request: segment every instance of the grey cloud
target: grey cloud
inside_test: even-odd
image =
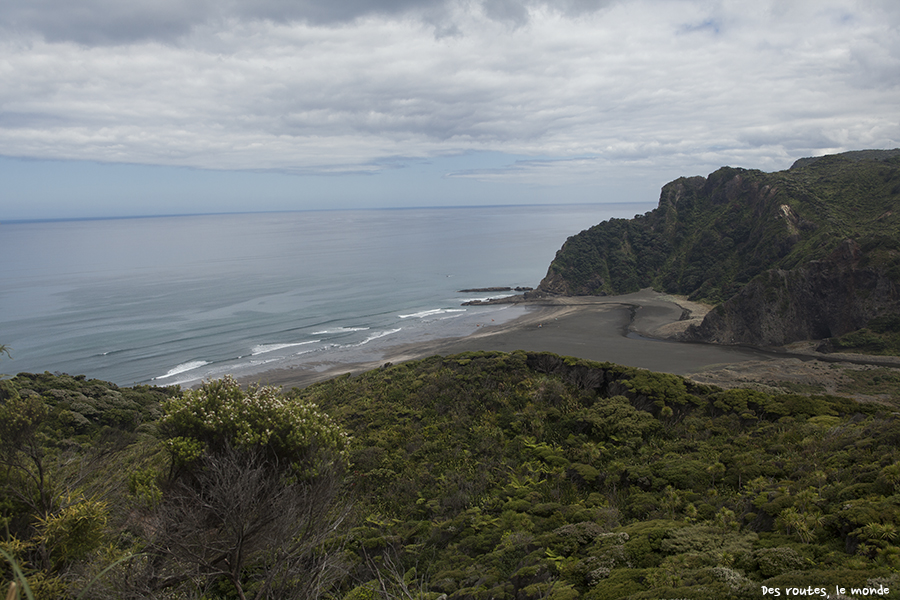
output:
[[[220,13],[248,15],[210,22],[207,4],[187,8],[154,0],[161,14],[178,15],[172,23],[204,22],[176,44],[158,44],[152,34],[162,18],[126,34],[149,36],[150,42],[95,48],[33,40],[29,44],[0,39],[0,107],[0,154],[178,165],[223,169],[275,169],[294,172],[374,172],[397,164],[386,157],[422,158],[457,152],[493,151],[519,156],[580,159],[521,161],[503,170],[459,172],[452,177],[562,181],[616,171],[614,165],[732,164],[779,168],[790,157],[817,154],[817,148],[897,145],[900,133],[896,104],[898,45],[888,34],[891,19],[862,12],[854,22],[798,13],[773,19],[766,8],[739,11],[703,2],[564,2],[553,8],[530,3],[526,22],[516,5],[497,0],[488,5],[398,1],[370,4],[345,4],[332,9],[323,4],[220,4]],[[722,23],[718,34],[686,27],[709,22]],[[121,18],[110,5],[104,28]],[[134,0],[134,8],[152,10],[145,0]],[[387,14],[416,14],[417,18],[388,18]],[[168,36],[186,29],[171,25]]]
[[[123,44],[148,40],[171,42],[180,38],[199,25],[222,22],[230,19],[251,20],[267,20],[280,23],[301,22],[322,25],[333,25],[351,22],[361,17],[413,15],[434,26],[436,37],[456,36],[461,30],[448,16],[453,6],[463,0],[153,0],[7,0],[0,4],[0,30],[19,33],[34,32],[51,41],[71,41],[88,45]],[[612,0],[563,0],[557,3],[546,0],[476,0],[489,18],[520,25],[528,21],[530,7],[546,6],[568,14],[580,14],[596,10],[608,4]]]
[[[8,31],[21,33],[36,32],[51,41],[72,41],[88,45],[125,43],[147,39],[172,40],[184,35],[196,24],[208,18],[214,7],[213,1],[202,0],[189,3],[172,0],[133,0],[126,2],[115,0],[75,0],[70,2],[54,0],[8,0],[0,5],[0,26]]]
[[[500,21],[508,22],[518,26],[524,25],[529,19],[529,15],[527,6],[516,0],[485,0],[483,4],[486,15],[491,18]]]
[[[349,21],[368,15],[396,15],[411,11],[436,11],[445,4],[445,0],[346,0],[339,2],[324,0],[103,0],[8,0],[0,4],[0,26],[8,31],[40,33],[48,41],[70,41],[90,45],[122,44],[146,40],[173,41],[188,33],[196,26],[231,19],[271,20],[277,22],[305,21],[318,24],[332,24]]]
[[[260,19],[268,19],[279,22],[285,22],[302,20],[318,24],[331,24],[350,21],[369,15],[397,15],[413,11],[425,11],[440,10],[446,0],[344,0],[339,2],[324,0],[303,0],[299,1],[283,0],[238,0],[233,3],[233,13],[243,18]]]

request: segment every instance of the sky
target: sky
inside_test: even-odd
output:
[[[851,150],[900,147],[900,3],[895,0],[525,0],[3,0],[0,13],[0,220],[347,208],[656,201],[661,185],[680,176],[705,175],[724,165],[773,171],[787,168],[798,158]]]

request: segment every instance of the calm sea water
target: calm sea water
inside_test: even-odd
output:
[[[515,307],[460,307],[462,302],[487,295],[458,293],[464,288],[537,285],[565,238],[611,217],[629,218],[654,207],[644,203],[583,205],[331,211],[12,223],[0,224],[0,342],[11,348],[13,360],[0,361],[0,372],[67,372],[129,385],[136,383],[189,384],[227,373],[245,375],[294,364],[375,361],[389,345],[471,334],[480,322],[506,320],[522,313]]]

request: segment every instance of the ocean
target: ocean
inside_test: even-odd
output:
[[[464,301],[499,295],[458,292],[466,288],[537,286],[565,238],[611,217],[628,218],[654,208],[652,203],[616,204],[470,207],[317,211],[1,223],[0,232],[0,342],[9,348],[13,359],[2,357],[0,372],[52,372],[79,374],[120,384],[190,385],[229,373],[244,376],[286,366],[376,361],[387,346],[469,334],[484,322],[501,322],[521,315],[525,308],[510,306],[462,307]]]

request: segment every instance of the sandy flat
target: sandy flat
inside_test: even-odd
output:
[[[298,387],[346,373],[356,373],[376,368],[387,362],[395,363],[439,354],[446,355],[469,351],[489,350],[510,351],[519,350],[542,351],[684,375],[716,365],[755,360],[770,360],[770,356],[755,350],[702,344],[687,344],[650,338],[684,327],[686,317],[700,318],[706,312],[704,307],[648,290],[620,296],[556,298],[527,303],[528,311],[521,317],[499,325],[487,324],[470,336],[389,347],[374,354],[371,361],[345,364],[317,363],[264,372],[244,379],[270,385]]]

